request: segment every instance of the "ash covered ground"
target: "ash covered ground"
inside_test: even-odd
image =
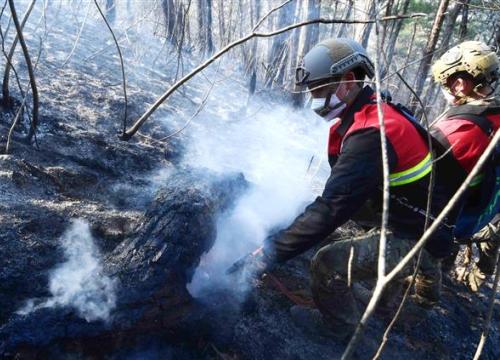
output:
[[[42,37],[42,50],[36,73],[41,102],[41,115],[36,146],[23,143],[27,118],[17,127],[9,155],[0,155],[0,356],[7,358],[210,359],[330,359],[340,357],[345,347],[323,334],[296,323],[289,312],[294,304],[270,278],[255,292],[237,285],[222,274],[229,264],[259,244],[270,230],[287,224],[320,190],[328,171],[324,152],[328,127],[310,113],[291,109],[282,92],[261,91],[248,100],[244,71],[227,58],[198,75],[165,103],[131,141],[119,141],[123,115],[123,98],[119,62],[111,37],[89,1],[76,6],[58,2],[48,5],[46,18],[37,6],[24,32],[35,57]],[[474,353],[491,290],[491,282],[476,296],[449,277],[445,279],[441,304],[424,316],[399,323],[389,339],[383,359],[469,359]],[[194,50],[178,54],[164,43],[154,22],[142,21],[156,9],[122,2],[111,17],[125,56],[129,99],[129,121],[138,118],[175,79],[179,61],[186,72],[202,60]],[[310,252],[277,269],[274,275],[298,300],[309,300],[308,275]],[[388,319],[375,316],[357,353],[358,358],[372,358]],[[495,311],[483,359],[499,359],[498,311]],[[0,148],[4,150],[10,125],[16,109],[2,108],[0,123]],[[18,53],[15,63],[23,84],[27,84],[24,65]],[[189,126],[176,137],[157,142],[183,126],[189,120]],[[357,232],[351,224],[339,230],[341,237]],[[190,120],[208,94],[206,104],[198,116]],[[13,96],[20,101],[20,93],[12,86]]]

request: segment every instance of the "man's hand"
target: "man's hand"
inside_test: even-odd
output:
[[[259,247],[259,248],[236,261],[231,267],[226,270],[226,274],[230,275],[235,274],[242,275],[244,279],[252,282],[257,281],[261,278],[265,271],[269,270],[271,264],[268,257],[264,254],[263,247]]]

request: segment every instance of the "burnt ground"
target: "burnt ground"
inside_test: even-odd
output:
[[[114,332],[108,328],[84,334],[87,325],[80,318],[78,331],[68,331],[77,321],[71,309],[55,309],[50,312],[23,316],[14,314],[27,299],[49,296],[48,281],[51,269],[65,259],[58,241],[73,217],[89,221],[93,237],[106,262],[120,257],[112,257],[139,234],[155,212],[156,207],[174,201],[190,203],[192,192],[169,193],[169,176],[185,166],[181,161],[185,143],[183,135],[168,142],[158,142],[139,136],[128,142],[118,140],[123,104],[117,60],[112,51],[102,51],[92,43],[92,38],[83,36],[81,46],[67,66],[59,68],[72,43],[61,44],[65,32],[55,27],[49,33],[37,72],[41,98],[41,119],[36,144],[27,145],[23,140],[27,119],[16,129],[10,154],[0,156],[0,341],[31,338],[29,347],[17,345],[0,355],[4,357],[33,358],[184,359],[325,359],[338,358],[345,347],[321,332],[308,329],[295,322],[290,313],[293,302],[269,279],[244,302],[226,289],[214,289],[193,300],[184,288],[193,269],[180,269],[188,276],[171,287],[183,290],[187,307],[182,307],[182,316],[157,326],[141,328],[132,332]],[[491,290],[491,281],[475,296],[448,275],[444,282],[442,301],[437,307],[408,321],[401,321],[392,333],[382,359],[470,359],[475,350]],[[173,74],[168,72],[168,58],[157,67],[152,67],[150,59],[137,59],[137,63],[129,74],[129,119],[135,119],[173,80]],[[177,129],[196,108],[208,83],[193,82],[171,100],[142,131],[158,139]],[[296,298],[309,300],[308,286],[308,265],[311,252],[276,270],[274,275]],[[358,352],[358,358],[371,358],[385,327],[386,318],[374,317]],[[499,316],[495,311],[489,337],[483,353],[483,359],[500,359]],[[0,150],[4,150],[8,130],[15,110],[3,107],[0,120]],[[238,92],[230,95],[240,100],[246,98],[245,85],[239,79],[239,68],[222,75],[237,84]],[[228,113],[242,105],[235,101],[227,103],[222,82],[222,90],[214,94],[217,104],[225,104]],[[214,235],[208,232],[206,242],[185,267],[197,266],[201,252],[208,250]],[[36,327],[45,330],[39,319],[53,319],[52,313],[63,314],[52,328],[47,324],[45,333],[32,331]],[[180,311],[175,301],[155,315]],[[185,53],[186,68],[196,63],[194,54]],[[183,231],[178,235],[187,241],[199,232]],[[120,267],[120,262],[105,264],[109,268]],[[346,227],[342,232],[349,233],[353,229]],[[188,211],[197,214],[196,206]],[[262,94],[262,98],[268,102],[269,96]],[[39,342],[34,334],[46,340]],[[15,90],[13,96],[19,100],[19,95]],[[120,318],[128,316],[125,310]]]

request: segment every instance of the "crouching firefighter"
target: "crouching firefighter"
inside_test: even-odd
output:
[[[500,125],[500,99],[494,95],[500,76],[500,62],[493,48],[478,41],[466,41],[447,51],[432,67],[434,79],[442,86],[442,91],[450,106],[438,122],[433,125],[432,133],[444,150],[451,149],[447,156],[456,164],[453,171],[455,181],[449,179],[456,189],[474,167]],[[500,146],[496,145],[496,149],[470,185],[465,197],[461,213],[456,223],[455,236],[458,243],[477,243],[480,256],[478,262],[473,263],[472,268],[463,275],[466,286],[474,293],[478,290],[488,275],[492,275],[496,264],[496,258],[500,245],[500,171]],[[455,259],[456,252],[446,262],[452,265]],[[457,244],[454,251],[458,251]]]
[[[369,86],[363,86],[364,77],[372,78],[374,74],[373,66],[363,47],[351,39],[339,38],[322,41],[307,53],[296,73],[296,84],[307,86],[312,96],[312,109],[332,124],[329,137],[328,152],[331,174],[325,185],[322,195],[316,198],[290,226],[268,237],[260,251],[252,255],[246,266],[261,272],[278,263],[282,263],[319,244],[346,221],[362,219],[361,226],[375,226],[364,235],[352,239],[334,242],[320,248],[311,261],[311,284],[314,300],[325,324],[334,330],[335,334],[344,339],[351,334],[360,317],[353,292],[348,283],[348,276],[353,283],[376,278],[378,246],[380,234],[377,228],[381,222],[383,173],[379,123],[374,90]],[[387,239],[386,265],[389,272],[411,248],[423,233],[429,180],[433,160],[427,142],[408,118],[395,105],[383,103],[390,173],[391,200],[389,210],[389,231]],[[453,220],[450,216],[434,234],[424,250],[415,289],[417,299],[430,306],[438,300],[441,277],[440,259],[449,254],[452,244]],[[434,188],[431,216],[436,216],[452,196],[437,178]],[[402,282],[413,270],[410,263],[389,286],[385,295],[389,296],[393,289],[399,289]]]

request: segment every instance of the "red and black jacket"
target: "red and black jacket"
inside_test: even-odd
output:
[[[322,241],[338,227],[350,219],[355,218],[356,213],[369,201],[381,213],[383,175],[379,125],[373,89],[365,87],[357,97],[355,101],[343,114],[340,122],[331,128],[328,150],[331,174],[326,183],[323,193],[299,215],[289,227],[269,237],[265,243],[265,253],[279,262],[285,261],[307,250]],[[420,212],[426,208],[427,196],[431,159],[428,146],[413,124],[392,105],[384,103],[383,108],[386,131],[392,195],[389,214],[389,227],[396,235],[417,239],[423,233],[425,218]],[[440,228],[428,242],[427,249],[436,257],[448,256],[452,243],[452,229],[445,226]],[[437,215],[450,198],[450,193],[446,191],[446,187],[438,183],[434,187],[431,213]],[[401,198],[405,203],[405,207],[401,203]]]
[[[457,161],[463,171],[462,177],[465,177],[472,169],[490,142],[492,133],[495,133],[500,126],[500,104],[493,104],[489,105],[467,105],[454,106],[448,110],[442,120],[433,125],[432,133],[447,149],[451,148],[451,152],[453,159]]]
[[[446,163],[446,167],[450,168],[448,174],[453,174],[454,178],[447,179],[451,189],[455,192],[475,165],[489,144],[494,134],[500,126],[500,102],[492,101],[487,104],[468,104],[451,107],[440,121],[433,125],[431,132],[434,138],[438,140],[438,146],[441,146],[440,152],[446,155],[443,159]],[[496,150],[483,167],[478,175],[473,178],[466,192],[456,207],[462,210],[455,234],[458,239],[465,239],[469,237],[489,220],[486,220],[495,214],[495,206],[498,188],[498,171],[500,156],[498,145]]]

